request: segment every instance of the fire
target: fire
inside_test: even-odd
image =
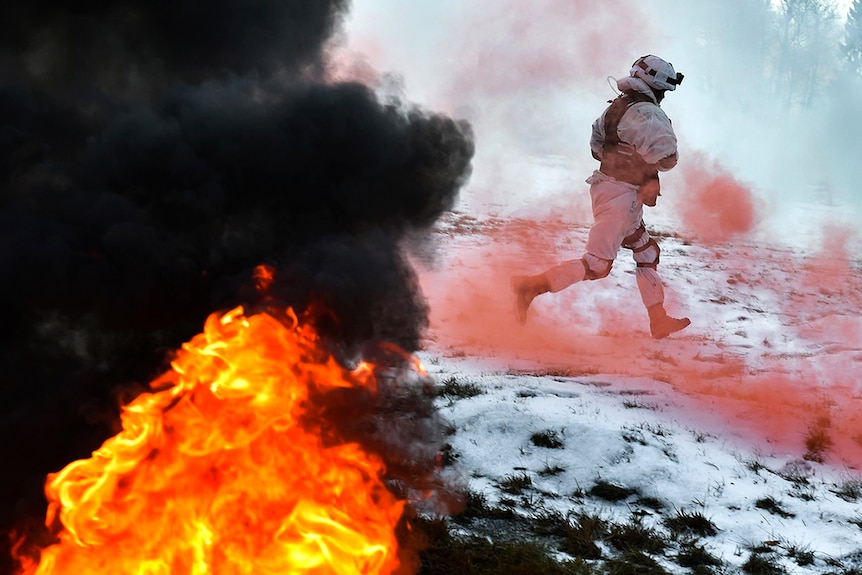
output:
[[[358,386],[375,391],[376,379],[366,363],[349,372],[321,349],[314,329],[300,324],[292,313],[282,322],[267,314],[246,316],[241,307],[222,315],[212,314],[202,332],[182,347],[168,372],[151,383],[153,392],[142,394],[122,410],[122,432],[106,441],[89,459],[76,461],[49,477],[45,488],[49,503],[47,524],[62,523],[58,542],[42,550],[40,561],[23,564],[27,575],[126,573],[140,575],[209,574],[387,574],[399,568],[395,529],[405,506],[380,480],[385,470],[381,460],[354,443],[326,445],[314,425],[303,419],[311,392]]]
[[[270,288],[274,280],[274,271],[273,267],[264,264],[260,264],[254,268],[253,274],[253,278],[255,282],[255,285],[258,291],[265,292]]]

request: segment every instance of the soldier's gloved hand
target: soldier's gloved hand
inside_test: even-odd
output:
[[[646,182],[639,187],[638,194],[638,199],[645,205],[651,207],[655,207],[657,202],[657,198],[661,195],[660,190],[660,183],[657,173],[654,177],[650,177]]]

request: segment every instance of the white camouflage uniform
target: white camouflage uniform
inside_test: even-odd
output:
[[[660,251],[655,243],[638,252],[651,241],[645,229],[636,236],[631,238],[643,225],[643,203],[638,197],[638,186],[612,178],[597,170],[585,181],[591,185],[590,190],[594,223],[590,230],[583,259],[569,260],[545,272],[554,293],[586,278],[585,262],[597,277],[605,277],[624,240],[628,239],[626,247],[632,249],[635,262],[643,264],[657,263]],[[661,108],[652,91],[644,81],[635,77],[627,77],[616,81],[620,91],[634,90],[646,94],[652,101],[634,103],[620,119],[617,129],[620,141],[633,145],[646,162],[657,165],[657,170],[666,171],[677,165],[677,141],[670,120]],[[647,308],[664,302],[664,292],[661,280],[655,268],[638,266],[636,270],[637,283],[643,303]],[[590,145],[595,156],[601,159],[605,135],[605,112],[593,124]]]

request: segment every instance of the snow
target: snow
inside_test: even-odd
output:
[[[662,341],[651,340],[628,254],[622,250],[609,278],[536,298],[525,326],[516,324],[508,278],[511,273],[537,273],[554,262],[580,257],[590,221],[583,188],[571,190],[566,210],[553,201],[495,216],[495,205],[454,212],[438,225],[436,251],[414,249],[416,265],[431,311],[431,324],[420,360],[441,389],[447,382],[475,386],[480,393],[470,398],[443,394],[436,403],[455,431],[449,439],[457,470],[470,492],[483,494],[490,506],[511,507],[527,518],[541,511],[586,513],[623,525],[636,516],[656,530],[677,513],[700,513],[716,525],[718,533],[703,540],[708,551],[727,565],[739,568],[758,546],[771,548],[789,573],[825,573],[862,566],[862,512],[859,507],[862,467],[862,263],[850,231],[831,244],[829,227],[847,212],[842,206],[798,205],[794,220],[805,221],[805,214],[819,213],[790,237],[797,244],[756,239],[757,231],[725,242],[699,243],[694,232],[676,233],[672,201],[646,212],[647,226],[660,241],[669,313],[692,317],[691,327]],[[589,494],[599,481],[634,491],[616,504]],[[501,490],[501,482],[526,475],[533,484],[522,496]],[[562,447],[538,447],[530,438],[538,433],[558,438]],[[555,180],[560,174],[549,161],[530,166]],[[671,572],[689,572],[669,562],[662,565]]]

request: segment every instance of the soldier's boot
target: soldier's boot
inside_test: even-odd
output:
[[[533,299],[537,296],[550,291],[550,284],[548,278],[543,274],[532,276],[513,276],[511,279],[511,286],[516,298],[515,302],[517,317],[520,324],[525,324],[527,316],[527,311]]]
[[[650,320],[650,329],[652,337],[656,339],[661,339],[671,334],[679,331],[691,324],[689,318],[674,318],[668,315],[662,304],[657,304],[647,308]]]

